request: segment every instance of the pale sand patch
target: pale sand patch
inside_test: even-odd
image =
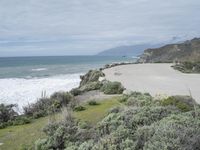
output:
[[[192,95],[196,100],[199,104],[200,102],[200,74],[185,74],[175,70],[170,66],[173,64],[132,64],[130,65],[118,66],[111,68],[103,70],[105,74],[107,79],[111,81],[118,81],[122,83],[126,89],[134,91],[147,92],[154,96],[158,94],[169,95],[189,95],[189,88],[191,91]],[[116,74],[120,74],[121,75],[116,75]]]

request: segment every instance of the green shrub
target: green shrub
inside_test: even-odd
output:
[[[154,102],[152,96],[148,94],[136,93],[132,93],[127,100],[126,105],[131,106],[135,106],[140,107],[154,105]]]
[[[171,66],[175,69],[180,71],[184,73],[200,73],[200,62],[180,62],[180,63],[173,66]]]
[[[99,103],[98,103],[94,100],[92,100],[88,102],[88,105],[99,105]]]
[[[111,113],[118,113],[122,111],[123,109],[121,107],[117,106],[113,108],[112,108],[108,111],[109,115]]]
[[[32,145],[21,144],[19,150],[33,150],[33,149]]]
[[[13,104],[9,105],[0,104],[0,123],[4,123],[10,121],[10,120],[14,120],[15,117],[18,116],[18,113],[13,109],[17,106]]]
[[[60,122],[53,123],[49,123],[43,130],[47,136],[46,139],[42,139],[38,140],[35,144],[35,149],[38,150],[44,150],[55,149],[62,150],[68,147],[72,146],[71,143],[74,142],[74,143],[78,141],[79,136],[78,135],[78,128],[77,123],[74,119],[70,114],[66,114],[65,120],[63,120]]]
[[[82,143],[78,149],[79,150],[92,150],[94,145],[94,141],[92,140],[90,140],[87,142]]]
[[[82,121],[78,123],[78,126],[82,129],[89,129],[90,126],[88,125],[90,124],[84,121]]]
[[[7,123],[0,123],[0,129],[2,129],[8,126]]]
[[[82,94],[82,93],[94,90],[98,90],[102,87],[102,83],[98,81],[93,81],[95,82],[89,82],[77,88],[72,89],[70,92],[71,93],[73,94],[71,95],[77,96]]]
[[[63,107],[67,106],[70,102],[74,101],[74,98],[72,94],[68,92],[57,92],[53,94],[52,94],[50,98],[44,98],[46,97],[41,98],[35,103],[29,105],[23,108],[24,109],[24,113],[26,116],[30,116],[34,118],[39,118],[47,115],[53,113],[60,111],[62,107]]]
[[[129,95],[127,95],[123,94],[119,99],[119,102],[122,103],[127,102],[127,101],[129,97]]]
[[[70,93],[75,96],[81,95],[83,93],[79,88],[75,88],[71,90]]]
[[[132,102],[132,105],[116,107],[110,110],[107,116],[94,127],[89,126],[86,122],[76,122],[73,118],[69,117],[64,121],[57,123],[49,124],[44,130],[47,136],[46,139],[37,142],[36,146],[42,150],[53,149],[80,150],[85,149],[96,150],[100,149],[127,150],[151,150],[155,149],[164,150],[168,149],[172,150],[176,149],[185,150],[198,150],[200,146],[200,117],[199,119],[200,109],[197,107],[196,111],[192,110],[187,112],[181,112],[178,107],[174,107],[174,103],[178,100],[192,106],[193,102],[187,97],[174,96],[174,99],[170,99],[167,103],[160,102],[159,104],[155,103],[153,98],[148,94],[144,94],[136,92],[133,92],[125,98],[128,102]],[[83,106],[77,106],[78,111],[83,109]]]
[[[191,116],[188,116],[184,114],[180,114],[178,115],[173,115],[169,117],[165,118],[159,122],[152,125],[150,128],[151,135],[149,136],[149,140],[146,141],[144,145],[144,150],[151,149],[158,149],[163,150],[167,148],[168,149],[177,149],[194,150],[198,150],[200,146],[200,120],[197,120]]]
[[[12,124],[15,125],[21,125],[31,123],[31,119],[25,116],[18,116],[20,117],[16,117],[14,121],[12,121]]]
[[[87,109],[83,106],[81,105],[80,105],[75,107],[74,106],[74,111],[83,111]]]
[[[128,94],[124,94],[119,98],[119,102],[124,103],[129,106],[134,106],[141,107],[151,105],[155,105],[155,106],[157,105],[155,100],[153,100],[153,97],[148,93],[132,92]]]
[[[170,97],[169,97],[161,101],[161,105],[165,106],[172,105],[176,107],[182,111],[185,112],[189,111],[193,109],[193,101],[194,101],[191,97],[187,96],[172,96]]]
[[[104,82],[102,88],[101,86],[101,91],[105,93],[106,94],[122,94],[124,90],[124,88],[120,82],[114,82],[106,81],[108,82]]]
[[[101,88],[102,84],[102,83],[98,81],[96,82],[90,82],[84,85],[79,88],[81,90],[79,91],[85,92],[95,90],[99,90]]]
[[[37,119],[43,117],[47,115],[47,112],[44,110],[40,110],[37,112],[33,112],[33,114],[31,116],[35,119]]]
[[[50,99],[53,100],[57,100],[57,102],[61,105],[58,107],[63,106],[67,106],[68,103],[72,100],[73,100],[73,95],[72,97],[71,93],[67,92],[55,92],[55,93],[51,95]]]
[[[29,118],[23,115],[18,115],[17,112],[14,111],[13,107],[17,106],[15,105],[7,105],[1,104],[0,107],[0,121],[1,119],[0,125],[0,129],[2,129],[8,126],[16,125],[20,125],[27,124],[31,122],[31,118]]]
[[[35,143],[35,150],[49,150],[47,144],[47,139],[38,139]]]

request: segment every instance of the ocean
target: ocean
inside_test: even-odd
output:
[[[134,58],[122,57],[98,56],[50,56],[48,57],[14,57],[0,58],[0,103],[11,104],[17,104],[20,110],[22,110],[22,107],[29,104],[34,102],[41,97],[41,92],[46,92],[46,95],[49,96],[56,91],[68,91],[75,87],[79,86],[80,79],[80,75],[82,75],[91,69],[96,69],[102,67],[106,64],[115,62],[130,61],[134,61]]]

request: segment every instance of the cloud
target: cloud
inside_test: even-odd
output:
[[[93,54],[98,51],[116,46],[123,45],[154,42],[160,42],[168,40],[175,36],[187,38],[195,37],[200,35],[200,19],[197,14],[200,14],[200,0],[194,0],[187,1],[179,0],[169,0],[167,1],[153,0],[93,0],[0,0],[0,55],[17,55],[15,54],[27,55],[32,50],[34,54],[41,55],[39,54],[45,55],[50,53],[55,54],[52,49],[57,49],[57,54]]]

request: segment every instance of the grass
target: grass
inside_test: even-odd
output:
[[[122,104],[118,101],[118,98],[114,97],[116,98],[111,98],[113,99],[106,100],[99,102],[99,105],[91,105],[87,104],[85,105],[86,109],[86,110],[79,112],[75,112],[74,115],[76,118],[82,120],[80,121],[85,121],[91,123],[93,125],[94,125],[102,119],[107,113],[109,109],[115,106],[118,106]]]
[[[35,140],[39,138],[37,137],[43,137],[45,136],[43,132],[42,133],[42,129],[44,126],[48,121],[48,117],[44,117],[33,121],[32,123],[24,125],[14,126],[9,127],[0,130],[0,143],[2,143],[4,144],[0,146],[0,150],[18,150],[24,145],[32,145]]]
[[[0,145],[0,150],[17,150],[21,149],[24,145],[27,146],[31,146],[37,139],[45,137],[44,133],[42,131],[43,127],[48,123],[49,117],[45,117],[34,120],[32,123],[24,125],[14,126],[8,127],[4,129],[0,129],[0,143],[3,143],[3,145]],[[106,115],[108,110],[113,107],[121,105],[118,100],[119,99],[115,97],[110,99],[104,100],[100,102],[99,101],[99,105],[93,105],[85,104],[86,110],[78,112],[74,112],[74,116],[81,121],[86,121],[94,125],[98,122]],[[54,117],[58,120],[62,117],[58,114]]]

